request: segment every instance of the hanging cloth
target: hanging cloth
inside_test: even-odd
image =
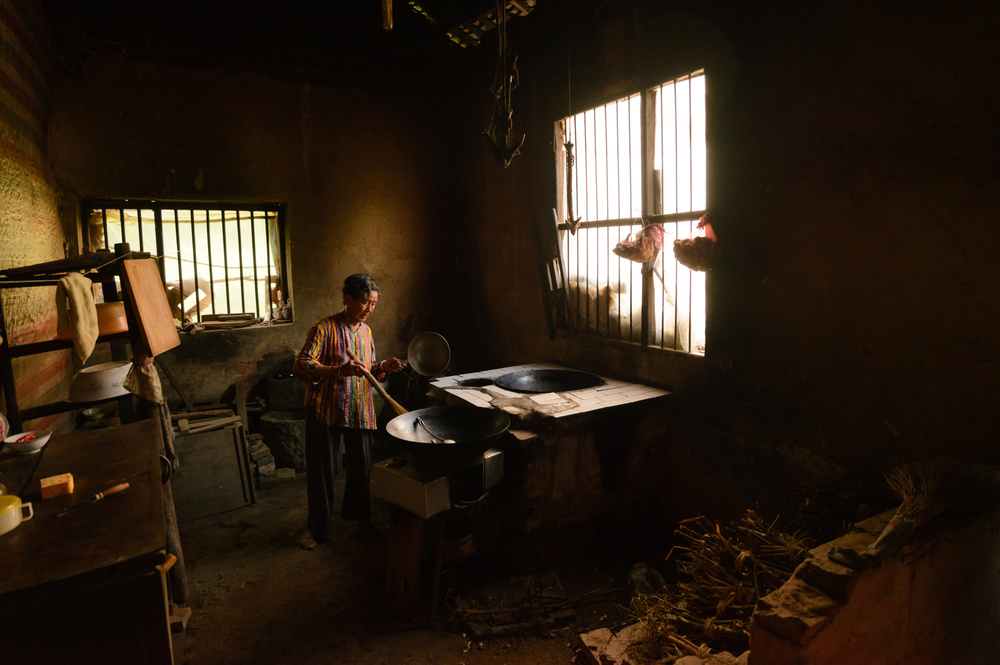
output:
[[[61,297],[69,301],[69,326],[72,331],[73,343],[76,352],[81,361],[85,362],[90,356],[94,350],[99,333],[96,305],[93,297],[92,284],[91,280],[81,273],[73,272],[61,277],[59,284]]]

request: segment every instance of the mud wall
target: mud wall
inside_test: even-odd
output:
[[[294,322],[272,327],[184,334],[181,346],[162,356],[183,392],[193,401],[217,401],[238,379],[249,382],[252,393],[262,377],[287,369],[290,358],[300,347],[311,324],[341,309],[343,279],[354,272],[371,272],[381,287],[381,297],[372,324],[379,356],[404,355],[409,340],[419,332],[432,329],[452,338],[463,335],[461,318],[444,316],[457,302],[443,294],[460,279],[461,266],[448,244],[440,242],[454,223],[455,122],[439,91],[420,86],[369,88],[289,83],[257,74],[242,74],[216,69],[188,69],[97,57],[86,60],[76,75],[61,74],[55,82],[52,136],[54,164],[61,185],[73,195],[235,201],[271,201],[287,203],[287,238]],[[164,381],[168,397],[175,398],[170,382]]]
[[[67,235],[60,217],[60,200],[49,162],[46,138],[50,115],[52,73],[55,48],[47,23],[37,2],[19,2],[0,0],[0,119],[0,270],[65,258],[64,245]],[[56,287],[33,287],[25,289],[4,289],[0,291],[9,344],[15,345],[50,339],[57,333]],[[18,404],[22,408],[65,399],[74,359],[69,351],[60,351],[14,359],[13,365]],[[61,427],[67,416],[50,416],[25,423],[26,428]],[[5,395],[2,410],[7,411]]]
[[[270,329],[195,335],[165,357],[192,398],[216,399],[236,375],[251,377],[296,350],[311,323],[340,307],[339,284],[348,273],[368,269],[384,291],[372,323],[380,351],[399,355],[415,333],[436,329],[453,343],[453,372],[549,360],[675,391],[679,421],[665,478],[678,514],[741,512],[749,503],[783,496],[794,482],[839,483],[875,478],[894,460],[947,454],[995,463],[998,388],[997,278],[993,266],[1000,235],[992,221],[1000,195],[995,122],[1000,93],[988,85],[999,46],[988,31],[1000,10],[988,3],[964,2],[946,7],[923,1],[902,11],[850,1],[817,8],[789,2],[761,3],[550,0],[508,26],[511,49],[517,53],[521,81],[513,96],[514,129],[527,137],[509,169],[501,169],[482,137],[493,101],[489,91],[496,65],[493,37],[463,54],[461,72],[437,87],[374,85],[365,88],[283,83],[263,76],[95,57],[53,83],[52,156],[60,187],[71,195],[286,201],[295,323]],[[544,322],[536,232],[550,228],[555,197],[552,124],[564,116],[703,67],[708,81],[709,207],[721,244],[722,263],[709,274],[708,351],[704,358],[652,351],[564,331],[551,340]]]
[[[854,570],[831,561],[828,555],[833,548],[861,551],[873,544],[891,519],[894,510],[856,525],[850,534],[812,550],[787,583],[758,603],[751,626],[750,665],[832,664],[842,662],[848,652],[852,661],[868,665],[960,663],[994,664],[1000,656],[998,584],[1000,545],[997,536],[999,523],[995,510],[985,509],[974,514],[949,513],[917,531],[909,541],[876,569]]]
[[[470,144],[470,219],[478,219],[486,247],[473,280],[480,292],[476,334],[496,365],[548,360],[675,390],[683,420],[666,483],[676,488],[677,512],[738,509],[801,481],[830,482],[875,478],[894,460],[950,455],[997,463],[998,344],[995,260],[1000,234],[992,222],[1000,195],[997,129],[990,119],[1000,108],[1000,94],[982,85],[999,53],[986,26],[997,24],[996,6],[966,1],[947,8],[924,1],[904,9],[853,2],[811,6],[792,3],[667,3],[635,2],[545,3],[526,21],[510,23],[509,43],[519,57],[520,85],[513,95],[515,131],[526,133],[526,142],[510,167],[503,170],[486,150]],[[708,349],[705,359],[629,347],[566,332],[550,340],[545,327],[534,229],[551,227],[556,194],[552,123],[568,114],[704,67],[708,83],[709,207],[722,250],[722,263],[709,274]]]

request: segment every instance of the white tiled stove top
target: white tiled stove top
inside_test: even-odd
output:
[[[606,384],[596,387],[566,392],[535,394],[516,393],[494,385],[479,387],[465,387],[460,384],[471,379],[495,379],[507,373],[527,370],[546,369],[566,370],[571,368],[549,363],[536,363],[506,367],[471,373],[441,377],[430,382],[431,385],[473,405],[486,408],[500,408],[506,411],[518,410],[522,407],[509,405],[509,400],[518,399],[523,403],[524,398],[537,405],[537,409],[557,418],[569,416],[669,395],[668,391],[644,385],[622,381],[601,376]]]

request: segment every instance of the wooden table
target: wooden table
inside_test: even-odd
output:
[[[107,428],[75,431],[67,435],[54,436],[40,453],[41,457],[20,498],[32,502],[34,516],[0,538],[0,642],[5,662],[41,665],[58,662],[117,664],[173,663],[169,618],[169,602],[165,574],[170,565],[166,544],[159,451],[161,434],[154,420]],[[68,472],[74,474],[75,493],[41,501],[39,479]],[[59,518],[58,512],[78,504],[121,482],[129,482],[129,489]]]

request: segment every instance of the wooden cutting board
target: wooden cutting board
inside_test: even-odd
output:
[[[137,320],[140,335],[148,345],[151,354],[155,356],[179,345],[180,341],[155,259],[148,259],[130,259],[122,261],[123,267],[122,278],[123,288],[127,290],[133,311]]]

